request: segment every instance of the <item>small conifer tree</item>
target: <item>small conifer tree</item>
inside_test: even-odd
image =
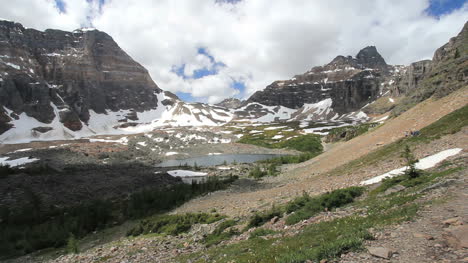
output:
[[[415,157],[411,151],[410,147],[407,145],[406,145],[404,150],[402,153],[402,157],[405,159],[407,167],[408,167],[405,172],[405,174],[409,176],[411,178],[415,178],[419,176],[420,174],[419,170],[416,168],[416,164],[418,161]]]

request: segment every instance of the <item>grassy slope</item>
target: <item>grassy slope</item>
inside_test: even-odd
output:
[[[360,158],[350,162],[331,171],[329,175],[340,175],[348,171],[375,164],[379,161],[398,155],[402,152],[404,146],[408,145],[412,147],[421,143],[427,143],[448,134],[453,134],[461,130],[464,126],[468,125],[468,106],[465,106],[443,117],[425,128],[421,129],[421,135],[416,137],[411,137],[403,138],[391,144],[387,145]]]
[[[445,167],[451,164],[445,163],[439,172],[427,173],[419,178],[413,179],[403,176],[385,181],[381,186],[368,194],[367,198],[362,201],[352,203],[354,206],[367,209],[367,216],[355,215],[316,224],[309,226],[301,233],[292,237],[276,238],[266,240],[259,238],[254,238],[231,245],[209,249],[204,255],[209,257],[209,261],[224,262],[229,262],[233,260],[237,262],[303,262],[308,259],[313,260],[319,260],[325,258],[332,258],[350,250],[358,250],[362,248],[363,241],[371,238],[368,229],[411,219],[416,214],[418,207],[415,201],[421,196],[417,191],[429,185],[440,178],[466,169],[465,165],[454,167]],[[344,171],[374,164],[379,161],[399,154],[405,145],[415,145],[432,141],[444,135],[456,133],[468,124],[468,105],[449,114],[421,130],[421,136],[405,138],[375,151],[357,160],[351,162],[334,170],[332,174],[337,175]],[[401,184],[409,188],[402,193],[396,193],[383,198],[378,195],[395,184]],[[177,258],[183,262],[206,262],[198,253]],[[262,214],[266,215],[279,209],[274,208]],[[289,206],[293,205],[295,201],[290,201]]]
[[[371,192],[364,200],[354,202],[350,204],[357,209],[366,209],[366,214],[358,213],[348,216],[307,226],[295,236],[264,239],[258,237],[276,233],[259,228],[251,234],[251,238],[231,245],[214,247],[203,252],[186,255],[177,258],[178,262],[234,262],[303,262],[307,260],[317,260],[334,258],[347,251],[354,251],[362,249],[364,240],[373,239],[368,229],[376,228],[409,220],[415,216],[421,202],[417,201],[422,195],[418,191],[432,184],[439,178],[453,174],[465,168],[464,167],[444,167],[439,171],[426,174],[417,180],[402,177],[398,178],[398,183],[409,186],[404,192],[396,193],[383,197],[376,195],[386,190],[383,188],[379,188]]]

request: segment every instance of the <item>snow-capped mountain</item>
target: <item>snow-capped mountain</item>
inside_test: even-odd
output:
[[[217,125],[225,123],[232,118],[232,114],[224,108],[198,103],[185,103],[171,93],[162,91],[153,81],[145,68],[136,62],[119,47],[110,36],[103,32],[93,29],[82,29],[71,32],[56,30],[39,31],[25,28],[20,24],[8,21],[0,21],[0,142],[25,142],[33,140],[48,140],[77,138],[99,134],[109,134],[137,132],[165,125]]]

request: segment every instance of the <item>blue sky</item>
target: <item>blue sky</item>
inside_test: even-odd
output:
[[[455,10],[461,8],[468,0],[431,0],[429,8],[427,10],[428,14],[432,15],[433,16],[438,17],[442,15],[450,13]]]
[[[197,50],[197,54],[203,55],[209,58],[212,64],[210,68],[205,67],[194,71],[192,77],[184,75],[185,64],[180,65],[176,66],[173,66],[173,72],[174,72],[185,80],[192,79],[200,79],[206,76],[217,75],[220,69],[227,66],[225,64],[216,60],[205,48],[202,47]],[[193,97],[191,93],[183,92],[175,92],[182,100],[191,102],[196,101],[204,101],[204,99],[199,97]],[[240,97],[244,93],[245,89],[245,84],[240,81],[233,81],[232,87],[239,90],[239,95],[235,97]]]

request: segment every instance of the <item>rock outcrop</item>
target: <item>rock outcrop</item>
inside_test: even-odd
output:
[[[243,103],[244,102],[240,100],[235,98],[228,98],[214,105],[230,109],[235,109],[241,107]]]

